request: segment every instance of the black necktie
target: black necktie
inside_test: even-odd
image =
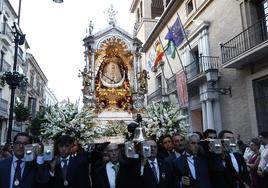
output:
[[[65,181],[67,177],[67,163],[68,159],[64,159],[60,160],[63,162],[62,170],[63,180]]]
[[[19,187],[19,186],[21,183],[21,163],[24,161],[20,160],[17,160],[16,162],[17,164],[15,170],[15,172],[13,182],[13,187]]]
[[[151,163],[151,167],[155,178],[158,183],[157,171],[156,170],[155,163],[153,160]]]

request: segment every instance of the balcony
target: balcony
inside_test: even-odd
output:
[[[0,99],[0,118],[8,118],[8,101],[1,98]]]
[[[268,56],[267,52],[268,50],[268,13],[266,16],[258,21],[258,22],[254,24],[224,44],[221,45],[221,52],[223,67],[226,68],[241,68],[246,65],[252,62],[255,62],[264,58]]]
[[[165,93],[165,88],[158,88],[157,90],[152,93],[148,95],[147,99],[147,103],[150,104],[154,101],[154,102],[158,102],[162,100],[162,97]]]
[[[218,72],[219,62],[218,64],[219,58],[220,57],[206,56],[200,56],[199,58],[188,65],[185,68],[186,73],[187,77],[187,83],[189,84],[194,83],[201,80],[201,79],[205,79],[206,73],[210,71],[214,71],[217,70]]]
[[[176,91],[177,87],[176,77],[177,73],[173,74],[168,80],[167,78],[167,90],[168,94],[172,93]]]
[[[0,38],[1,36],[1,39],[5,42],[10,45],[13,43],[14,37],[13,32],[11,28],[7,23],[3,23],[1,29],[2,27]]]
[[[1,63],[0,66],[0,72],[3,72],[10,71],[11,67],[11,66],[7,61],[3,59],[2,65]]]

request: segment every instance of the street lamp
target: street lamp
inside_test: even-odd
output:
[[[20,83],[21,81],[22,80],[18,79],[17,65],[18,47],[19,45],[23,45],[25,41],[25,34],[23,34],[19,26],[20,22],[21,6],[21,0],[19,0],[19,4],[18,17],[17,23],[15,22],[14,21],[13,29],[15,30],[14,33],[14,56],[13,71],[11,76],[10,74],[9,83],[7,80],[7,84],[10,86],[11,94],[10,100],[9,119],[8,124],[7,139],[7,143],[11,143],[11,137],[12,129],[13,117],[14,105],[15,95],[15,91],[17,87]],[[58,3],[63,3],[63,0],[53,0],[53,2]]]

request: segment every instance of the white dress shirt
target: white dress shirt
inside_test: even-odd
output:
[[[110,186],[110,188],[115,188],[115,184],[116,178],[115,170],[113,168],[114,164],[110,162],[109,161],[106,165],[106,170]]]
[[[9,188],[13,188],[13,183],[14,179],[15,171],[17,164],[17,160],[19,160],[14,154],[12,157],[12,158],[10,178],[10,184]],[[23,177],[23,173],[25,168],[25,163],[26,165],[24,158],[21,158],[23,159],[19,159],[23,161],[22,162],[20,165],[21,169],[21,177]],[[41,156],[37,156],[37,159],[36,157],[37,164],[41,165],[42,164],[44,163],[43,157]]]
[[[64,165],[64,164],[63,160],[67,160],[67,167],[69,164],[70,154],[68,157],[64,158],[60,157],[60,164],[62,169]],[[50,176],[54,177],[55,176],[55,172],[52,172],[50,169],[49,172]]]
[[[69,164],[70,155],[69,154],[66,158],[62,158],[61,156],[60,160],[61,168],[63,168],[64,164],[64,160],[68,161],[67,162],[67,167]]]
[[[232,164],[237,173],[239,173],[239,166],[237,161],[233,153],[229,153],[231,158]]]
[[[268,143],[264,148],[262,152],[261,153],[261,157],[259,165],[259,169],[260,167],[262,171],[268,171]]]
[[[196,175],[195,166],[194,157],[192,154],[191,156],[187,156],[187,162],[190,170],[193,178],[196,179]]]
[[[13,154],[11,166],[10,183],[10,186],[8,187],[13,188],[13,183],[14,179],[15,171],[17,164],[17,160],[20,160],[14,155]],[[22,176],[24,171],[25,165],[25,161],[22,157],[22,159],[19,159],[23,162],[20,164],[21,170],[21,178]]]
[[[174,151],[176,158],[178,158],[182,155],[178,152],[177,153],[174,149]]]

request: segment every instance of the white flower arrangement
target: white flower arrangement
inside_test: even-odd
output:
[[[79,140],[82,145],[86,144],[95,140],[102,137],[122,136],[127,133],[127,124],[123,121],[109,121],[105,122],[93,121],[93,111],[86,108],[82,108],[81,112],[78,113],[78,103],[73,104],[73,103],[68,102],[62,105],[56,105],[50,108],[46,111],[45,115],[46,123],[41,124],[41,137],[46,139],[51,138],[55,140],[58,136],[66,134],[70,135],[74,137]]]
[[[161,103],[156,103],[154,102],[150,105],[149,105],[147,109],[148,117],[145,128],[147,136],[150,137],[155,136],[158,140],[162,134],[169,134],[171,135],[175,133],[175,132],[179,132],[186,135],[187,129],[189,127],[188,120],[187,121],[188,116],[183,114],[183,110],[179,108],[174,106],[173,104],[160,102]]]
[[[127,134],[127,125],[124,121],[120,120],[122,121],[114,120],[116,121],[108,121],[104,124],[103,124],[100,122],[96,122],[95,125],[94,129],[96,139],[97,138],[99,138],[103,136],[107,137],[118,136],[122,136],[126,134]]]
[[[47,122],[42,124],[41,127],[41,137],[46,138],[52,138],[56,139],[57,137],[61,135],[66,134],[73,136],[77,139],[82,142],[88,142],[92,139],[94,134],[92,130],[93,123],[92,118],[92,112],[89,110],[83,108],[81,112],[79,114],[78,111],[78,103],[74,103],[74,104],[68,101],[67,103],[60,105],[56,105],[48,109],[45,114],[45,118]]]

